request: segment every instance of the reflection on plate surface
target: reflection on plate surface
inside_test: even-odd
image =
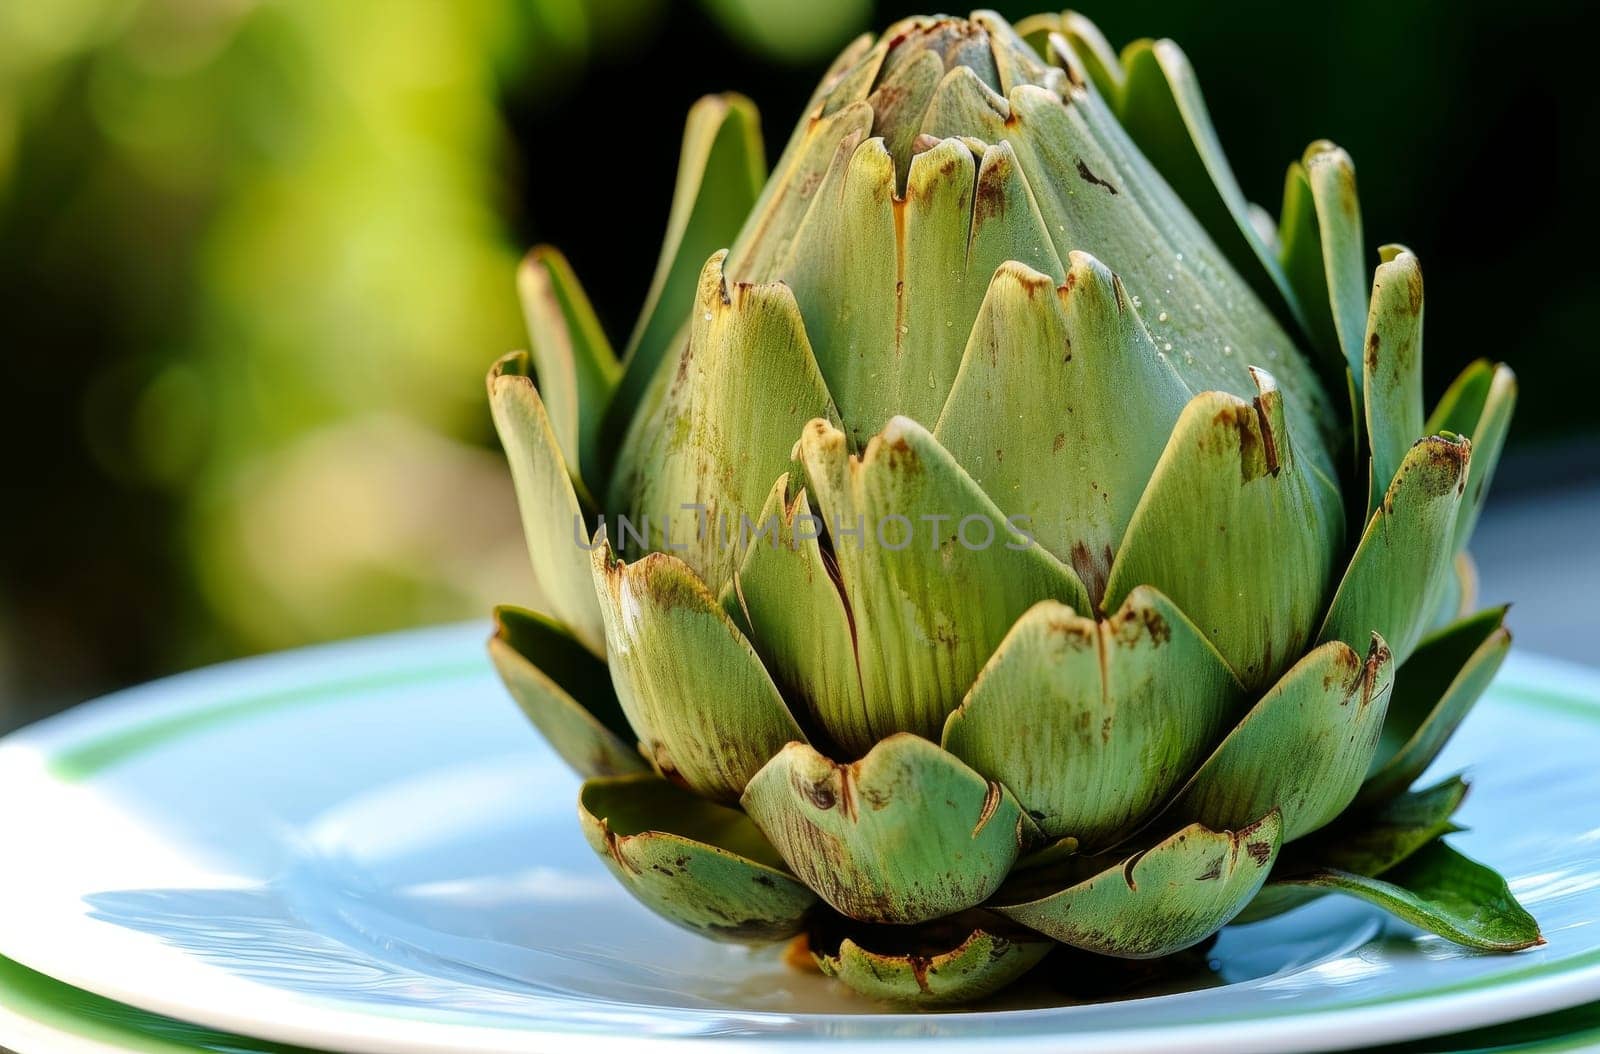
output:
[[[0,953],[91,991],[219,1027],[303,1043],[366,1050],[540,1050],[554,1033],[767,1039],[940,1037],[990,1046],[1054,1035],[1094,1036],[1102,1049],[1321,1049],[1433,1033],[1540,1012],[1600,996],[1600,820],[1591,804],[1600,799],[1600,694],[1590,676],[1532,660],[1512,663],[1433,773],[1470,769],[1475,784],[1455,844],[1500,869],[1544,926],[1550,945],[1514,957],[1476,955],[1393,923],[1357,903],[1330,897],[1268,922],[1229,928],[1191,972],[1154,981],[1114,1001],[1075,1001],[1049,974],[977,1012],[897,1015],[783,963],[780,951],[719,946],[678,930],[641,908],[613,881],[582,839],[575,819],[575,781],[524,723],[481,659],[482,631],[474,627],[429,631],[226,666],[143,688],[47,722],[0,745],[0,798],[34,805],[0,817],[0,839],[39,865],[0,874]]]

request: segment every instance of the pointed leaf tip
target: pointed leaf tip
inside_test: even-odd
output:
[[[1389,643],[1400,663],[1409,658],[1426,628],[1452,567],[1454,530],[1458,510],[1468,477],[1472,443],[1464,439],[1438,435],[1419,440],[1409,448],[1378,509],[1374,512],[1330,606],[1318,640],[1342,640],[1355,646],[1376,631]]]
[[[535,577],[553,613],[596,655],[604,653],[604,639],[599,610],[595,602],[583,544],[583,508],[551,422],[532,377],[529,354],[517,351],[496,361],[487,378],[492,416],[510,468],[526,542]]]
[[[600,486],[605,468],[599,446],[600,426],[622,369],[587,297],[565,257],[551,246],[539,246],[529,252],[517,270],[517,287],[525,319],[531,355],[536,366],[540,389],[565,461],[574,476],[583,476],[590,491]]]
[[[1257,397],[1252,402],[1217,390],[1199,393],[1185,406],[1127,528],[1112,565],[1102,609],[1121,603],[1133,588],[1146,583],[1161,590],[1196,623],[1250,689],[1266,685],[1303,651],[1307,634],[1324,602],[1324,592],[1342,529],[1342,509],[1338,493],[1309,460],[1296,456],[1296,440],[1286,425],[1284,401],[1270,375],[1256,369]],[[1199,545],[1204,545],[1205,561],[1193,558]]]
[[[1401,794],[1372,808],[1354,807],[1333,824],[1286,847],[1274,871],[1274,875],[1237,921],[1252,922],[1272,917],[1319,898],[1326,890],[1320,887],[1293,883],[1295,877],[1329,870],[1369,877],[1380,876],[1439,838],[1460,829],[1451,820],[1470,788],[1461,777],[1452,777],[1428,788]]]
[[[797,487],[791,500],[787,495],[789,475],[778,478],[760,515],[761,534],[751,536],[733,585],[739,602],[752,630],[752,641],[777,680],[799,696],[813,717],[841,747],[855,755],[865,754],[878,738],[865,710],[856,658],[854,620],[835,571],[822,545],[825,523],[813,513],[805,488]]]
[[[1354,167],[1348,154],[1327,139],[1310,143],[1300,160],[1289,167],[1279,237],[1284,271],[1309,326],[1314,341],[1329,363],[1350,371],[1357,385],[1358,409],[1361,397],[1364,326],[1368,310],[1365,251]]]
[[[1536,920],[1516,899],[1501,876],[1493,870],[1462,855],[1442,841],[1435,841],[1377,879],[1337,870],[1319,871],[1289,880],[1288,884],[1349,894],[1382,908],[1408,923],[1463,946],[1484,951],[1512,952],[1545,943]]]
[[[1375,509],[1400,468],[1407,450],[1423,431],[1422,360],[1423,290],[1422,271],[1415,255],[1399,250],[1387,254],[1375,273],[1365,333],[1363,360],[1363,390],[1365,397],[1365,429],[1371,454],[1369,514]]]
[[[1375,752],[1394,680],[1394,661],[1384,640],[1373,633],[1365,659],[1338,640],[1321,646],[1306,655],[1277,682],[1224,740],[1179,793],[1168,814],[1176,821],[1196,820],[1216,829],[1238,825],[1272,807],[1282,810],[1285,841],[1294,840],[1331,822],[1355,797]]]
[[[1426,430],[1431,433],[1448,432],[1468,437],[1473,445],[1473,456],[1461,509],[1458,514],[1453,536],[1454,546],[1458,552],[1465,549],[1483,506],[1508,432],[1517,397],[1517,379],[1507,365],[1480,360],[1467,367],[1445,393],[1427,423]]]

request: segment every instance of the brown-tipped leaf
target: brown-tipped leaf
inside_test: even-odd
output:
[[[1109,620],[1095,622],[1056,602],[1042,602],[1021,618],[984,669],[963,705],[951,715],[944,730],[944,747],[1012,791],[1045,834],[1053,838],[1070,837],[1091,849],[1109,845],[1141,823],[1200,761],[1235,712],[1242,691],[1231,671],[1189,620],[1160,592],[1141,586]]]
[[[788,746],[754,777],[742,798],[743,807],[778,850],[792,871],[836,910],[858,921],[906,924],[931,920],[976,906],[995,892],[1019,855],[1027,826],[1013,795],[926,740],[904,733],[886,738],[858,762],[840,765],[800,742]]]
[[[1274,807],[1282,812],[1285,842],[1318,829],[1337,817],[1354,798],[1375,751],[1394,679],[1395,663],[1382,639],[1373,634],[1365,660],[1341,642],[1331,642],[1310,652],[1265,694],[1184,787],[1166,815],[1176,821],[1198,821],[1214,828],[1236,827]]]
[[[1282,843],[1281,817],[1275,811],[1236,831],[1213,831],[1197,823],[1075,885],[1038,900],[994,907],[1000,912],[1063,943],[1101,954],[1127,958],[1154,958],[1189,948],[1222,928],[1247,905],[1264,883]]]
[[[628,565],[616,558],[602,538],[593,555],[593,580],[604,617],[609,662],[620,703],[647,756],[664,776],[709,798],[736,801],[752,775],[788,742],[805,739],[751,645],[700,579],[680,559],[656,552]]]
[[[781,861],[750,820],[739,811],[711,803],[655,776],[648,774],[587,781],[580,795],[579,818],[588,842],[622,884],[648,907],[674,923],[713,939],[742,943],[768,943],[797,933],[816,897],[782,868]]]

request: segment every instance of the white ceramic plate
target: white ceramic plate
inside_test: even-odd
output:
[[[583,1036],[621,1046],[806,1046],[837,1038],[899,1045],[938,1039],[948,1049],[1074,1047],[1122,1051],[1280,1051],[1346,1048],[1515,1020],[1600,997],[1600,678],[1570,666],[1514,659],[1441,760],[1438,772],[1469,768],[1475,780],[1457,847],[1499,868],[1544,926],[1549,945],[1514,956],[1475,955],[1385,921],[1362,906],[1331,897],[1273,921],[1226,930],[1211,955],[1214,973],[1173,994],[1091,1004],[912,1015],[886,1013],[816,976],[791,972],[775,955],[706,943],[657,920],[614,884],[578,834],[575,783],[503,694],[482,652],[488,629],[475,625],[418,632],[236,663],[145,686],[72,711],[0,742],[0,954],[88,992],[219,1029],[310,1046],[378,1054],[541,1051]]]

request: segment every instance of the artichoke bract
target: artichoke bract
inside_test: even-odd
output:
[[[487,383],[547,611],[499,608],[490,652],[512,695],[563,758],[585,778],[578,815],[590,843],[633,895],[671,921],[711,938],[762,943],[803,935],[820,969],[870,997],[928,1005],[973,1001],[1019,978],[1058,943],[1098,956],[1157,959],[1198,945],[1231,921],[1264,918],[1331,891],[1361,898],[1464,946],[1513,951],[1541,938],[1500,877],[1441,842],[1467,787],[1458,777],[1412,789],[1508,652],[1503,608],[1477,612],[1467,543],[1499,455],[1516,393],[1502,364],[1472,364],[1428,415],[1422,397],[1423,274],[1413,253],[1388,244],[1369,273],[1350,157],[1323,141],[1290,166],[1280,220],[1247,202],[1227,165],[1187,60],[1171,41],[1139,41],[1117,54],[1081,15],[1040,15],[1014,27],[982,11],[968,18],[914,18],[850,46],[826,75],[769,178],[752,104],[734,95],[703,99],[690,114],[665,246],[641,319],[618,357],[563,257],[537,248],[519,273],[531,349],[497,361]]]

